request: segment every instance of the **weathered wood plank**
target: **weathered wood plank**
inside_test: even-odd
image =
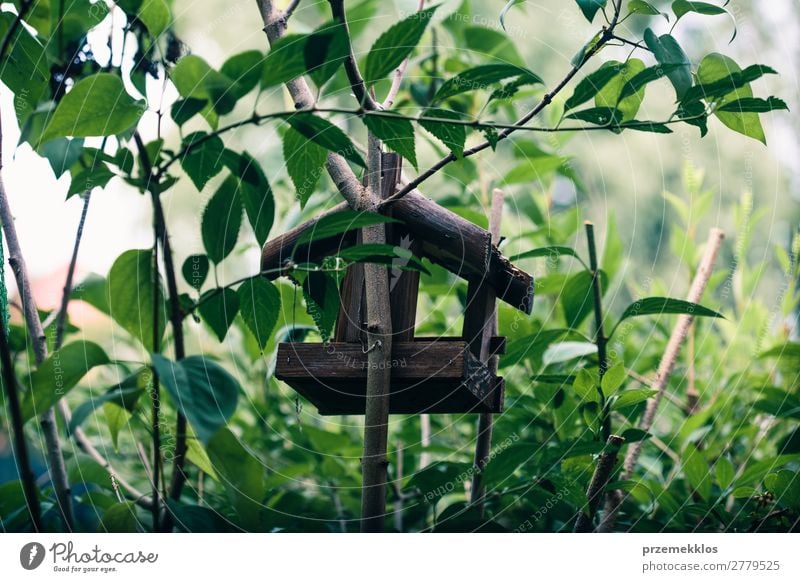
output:
[[[497,378],[469,352],[464,341],[432,341],[395,342],[391,364],[393,368],[390,395],[390,413],[397,414],[498,412],[502,410],[502,379]],[[276,377],[287,383],[315,405],[322,414],[364,414],[367,358],[359,344],[343,343],[322,344],[282,343],[278,349]]]

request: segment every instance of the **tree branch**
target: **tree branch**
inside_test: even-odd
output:
[[[2,382],[4,386],[11,414],[11,423],[16,456],[15,460],[19,476],[22,483],[24,495],[35,533],[42,531],[41,512],[39,500],[39,490],[35,481],[35,476],[31,468],[20,405],[17,382],[5,324],[5,314],[0,312],[0,364],[2,364]]]
[[[46,339],[33,295],[28,274],[17,235],[13,215],[2,178],[2,126],[0,123],[0,217],[5,235],[8,249],[8,261],[14,274],[23,307],[24,317],[31,340],[36,366],[40,365],[48,356]],[[54,410],[50,408],[40,416],[40,424],[45,440],[49,473],[56,496],[58,506],[68,531],[74,530],[74,514],[70,487],[63,454],[59,440]]]
[[[524,115],[512,126],[498,133],[497,138],[493,143],[487,140],[463,152],[463,157],[470,157],[494,145],[498,142],[507,138],[515,131],[519,129],[536,116],[551,103],[553,99],[577,74],[588,61],[611,39],[619,19],[621,8],[621,0],[615,3],[614,15],[608,27],[604,29],[599,38],[583,56],[579,62],[574,65],[562,79],[550,92],[546,93],[537,105],[530,111]],[[388,204],[401,198],[412,191],[447,165],[456,160],[456,156],[451,152],[412,180],[406,185],[384,201],[382,205]]]
[[[362,195],[364,189],[356,175],[341,156],[329,152],[326,163],[326,168],[336,187],[352,208],[356,208]],[[272,0],[257,0],[264,25],[264,30],[271,45],[284,35],[286,28],[286,20],[283,14],[277,11]],[[287,88],[297,109],[312,109],[315,105],[315,100],[306,81],[301,77],[286,84]]]
[[[360,106],[367,110],[374,110],[380,107],[369,93],[362,75],[360,71],[353,51],[349,29],[343,0],[329,0],[332,16],[334,20],[344,27],[348,46],[348,55],[344,62],[344,67],[352,90]]]

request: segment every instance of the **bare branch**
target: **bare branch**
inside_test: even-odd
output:
[[[648,402],[638,427],[646,432],[652,427],[658,407],[666,392],[667,385],[694,317],[688,313],[680,315],[671,335],[659,365],[656,377],[650,387],[658,392]],[[711,228],[703,256],[687,296],[687,301],[699,303],[712,273],[721,246],[724,239],[724,232],[717,228]],[[597,530],[601,532],[608,532],[612,530],[616,522],[620,506],[623,500],[620,492],[615,490],[608,500],[604,517]],[[621,475],[622,480],[629,479],[632,475],[641,453],[643,441],[631,444],[626,454]]]
[[[334,20],[344,27],[348,45],[348,55],[344,62],[344,66],[350,85],[357,100],[360,106],[368,110],[374,110],[379,108],[378,104],[369,93],[353,52],[350,34],[343,0],[329,0],[332,16]]]
[[[14,274],[23,308],[25,320],[31,340],[36,366],[40,365],[48,356],[46,338],[33,295],[29,277],[17,235],[13,215],[2,179],[2,148],[0,145],[0,217],[5,235],[8,251],[8,261]],[[58,436],[54,411],[52,407],[41,415],[40,424],[45,440],[48,469],[53,485],[61,514],[69,531],[74,530],[74,517],[71,492],[63,454]],[[2,141],[2,128],[0,124],[0,144]]]
[[[358,178],[342,157],[333,153],[328,153],[326,168],[336,187],[351,207],[356,209],[363,192],[363,187]],[[271,45],[282,37],[286,30],[286,21],[282,14],[277,11],[272,0],[257,0],[264,25],[264,30]],[[286,84],[289,92],[297,109],[308,109],[315,107],[315,100],[306,81],[302,77]]]

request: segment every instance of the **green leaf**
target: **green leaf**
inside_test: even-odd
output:
[[[674,38],[668,34],[657,36],[649,27],[644,34],[644,42],[653,53],[660,65],[678,65],[671,69],[667,74],[676,91],[677,96],[680,100],[692,86],[691,64],[688,57]]]
[[[259,84],[261,77],[265,58],[261,51],[255,50],[248,50],[230,57],[225,61],[220,69],[220,73],[234,82],[234,86],[232,90],[238,100],[247,94]]]
[[[644,430],[637,428],[630,428],[623,431],[621,436],[627,444],[636,442],[640,442],[652,437],[650,433]]]
[[[295,187],[297,197],[303,209],[306,203],[315,190],[323,171],[327,156],[327,151],[291,127],[288,127],[283,136],[283,155],[288,173]]]
[[[24,26],[18,26],[9,41],[0,71],[0,80],[15,94],[14,107],[20,126],[35,111],[37,103],[48,93],[50,75],[45,48]],[[9,11],[2,11],[0,15],[0,38],[5,38],[16,18],[15,14]],[[37,141],[30,143],[35,147],[40,141],[37,134]]]
[[[316,324],[323,341],[328,341],[339,311],[340,301],[339,293],[335,278],[327,273],[319,271],[312,271],[307,274],[302,283],[302,289],[308,312]]]
[[[732,462],[726,457],[720,457],[717,461],[715,467],[715,471],[717,482],[722,490],[726,490],[733,482],[735,475],[735,469]]]
[[[346,210],[324,216],[314,223],[312,227],[304,231],[298,238],[294,248],[296,249],[310,242],[323,239],[357,229],[377,224],[398,222],[397,220],[380,214]]]
[[[227,287],[210,290],[200,298],[198,309],[203,319],[212,329],[220,342],[223,341],[239,310],[240,303],[238,294],[233,290]]]
[[[422,117],[427,119],[420,119],[419,124],[426,130],[443,143],[453,154],[456,158],[460,158],[463,154],[467,131],[465,125],[454,123],[447,123],[446,120],[462,120],[461,114],[448,110],[436,108],[428,108],[423,111]],[[443,120],[443,122],[431,121],[430,118]]]
[[[98,73],[78,81],[59,103],[42,136],[43,141],[66,136],[79,137],[116,135],[125,132],[137,123],[145,110],[145,102],[134,100],[126,91],[122,81],[118,76],[107,73]]]
[[[384,264],[402,270],[415,270],[430,275],[428,269],[407,249],[397,246],[386,244],[359,244],[339,251],[337,255],[341,259],[352,262]]]
[[[711,494],[711,480],[708,463],[701,452],[695,448],[694,444],[689,444],[683,456],[682,463],[682,469],[687,480],[691,486],[704,500],[708,500]]]
[[[210,263],[207,255],[198,254],[187,257],[182,266],[182,274],[186,282],[194,289],[199,291],[206,279],[210,268]]]
[[[274,200],[270,185],[259,163],[246,152],[240,154],[227,150],[225,157],[225,164],[236,178],[240,199],[244,207],[246,215],[259,245],[263,246],[267,240],[274,221]]]
[[[183,141],[182,147],[187,151],[179,158],[182,167],[200,192],[207,182],[221,171],[223,167],[223,156],[225,149],[223,142],[218,136],[208,134],[204,132],[195,132],[188,135]]]
[[[661,12],[651,4],[643,0],[630,0],[627,7],[630,14],[657,15],[663,15],[669,21],[668,15]]]
[[[304,49],[305,66],[309,76],[317,87],[324,85],[337,71],[349,55],[349,45],[346,27],[342,23],[334,22],[328,22],[319,27],[309,36]]]
[[[138,17],[145,25],[150,33],[154,37],[158,37],[166,31],[170,25],[171,19],[170,9],[165,0],[143,0],[143,1],[138,13]]]
[[[264,61],[262,70],[261,83],[262,88],[266,88],[284,84],[306,73],[305,47],[308,39],[308,35],[296,34],[287,34],[273,44]]]
[[[238,176],[230,175],[223,182],[209,201],[203,213],[201,227],[202,239],[206,253],[211,261],[217,264],[230,254],[234,247],[238,238],[242,217],[242,202],[240,193]]]
[[[730,69],[713,62],[718,59],[714,57],[706,66],[704,76],[716,79],[707,83],[701,80],[687,92],[682,99],[682,103],[686,104],[703,99],[709,102],[713,102],[718,98],[724,97],[730,93],[767,74],[778,74],[775,70],[765,65],[751,65],[742,70],[737,66]]]
[[[161,383],[167,390],[176,408],[184,414],[200,441],[206,444],[216,432],[226,424],[235,411],[240,388],[236,379],[217,363],[203,356],[190,356],[182,360],[174,362],[158,354],[152,354],[153,367]]]
[[[311,113],[305,112],[299,112],[288,117],[287,122],[298,132],[308,139],[322,147],[360,166],[365,166],[363,159],[352,142],[342,130],[328,121]]]
[[[273,284],[263,277],[257,276],[246,280],[238,289],[237,294],[239,298],[240,312],[245,323],[253,334],[262,350],[266,347],[271,333],[276,324],[281,307],[280,293]]]
[[[595,107],[575,112],[566,116],[567,119],[576,119],[598,125],[613,125],[619,122],[622,116],[621,112],[615,108],[603,107]]]
[[[197,114],[208,106],[208,102],[206,99],[188,98],[175,101],[172,105],[170,110],[172,119],[178,126],[182,126]]]
[[[722,315],[701,305],[683,300],[670,298],[656,297],[647,297],[639,300],[629,305],[623,313],[619,321],[620,322],[628,318],[649,315],[674,314],[687,314],[696,317],[711,317],[725,319]]]
[[[729,42],[731,42],[735,39],[737,32],[734,16],[724,8],[707,2],[703,2],[682,0],[675,0],[672,4],[672,9],[676,16],[676,21],[683,17],[686,13],[695,13],[703,15],[718,15],[727,14],[734,23],[734,30],[731,38]]]
[[[431,100],[435,103],[466,92],[484,89],[489,86],[511,77],[533,84],[543,83],[542,79],[534,73],[524,68],[515,65],[504,64],[483,65],[469,69],[460,73],[454,77],[445,81]]]
[[[116,259],[109,272],[106,287],[108,295],[109,315],[125,330],[140,341],[149,352],[153,349],[153,309],[159,309],[158,326],[158,336],[162,337],[166,323],[166,311],[163,284],[159,283],[157,298],[154,294],[153,284],[154,270],[152,249],[126,251]]]
[[[571,256],[582,262],[582,260],[575,250],[570,247],[562,246],[548,246],[535,249],[514,255],[509,258],[510,261],[515,261],[528,258],[537,258],[546,257],[550,259],[561,256]]]
[[[575,0],[587,20],[592,22],[597,12],[606,6],[608,0]]]
[[[261,530],[260,520],[263,498],[265,494],[263,466],[261,462],[245,449],[229,429],[223,427],[207,443],[207,451],[215,471],[218,475],[235,510],[238,517],[238,522],[245,530]]]
[[[98,163],[90,167],[82,170],[73,177],[70,184],[67,195],[68,199],[76,194],[81,194],[89,192],[96,188],[104,188],[107,184],[116,175],[103,163]]]
[[[229,91],[233,82],[229,78],[213,69],[201,58],[195,55],[187,55],[179,60],[170,73],[170,78],[181,96],[186,99],[191,98],[208,102],[201,113],[212,128],[216,128],[218,123],[218,109],[230,111],[236,103],[236,97],[234,93]]]
[[[580,358],[597,353],[597,347],[594,343],[588,342],[567,341],[558,343],[551,344],[544,353],[543,358],[543,364],[546,366],[553,364],[566,362],[578,358]]]
[[[567,324],[571,328],[577,328],[585,318],[592,312],[594,307],[592,285],[593,278],[591,272],[584,270],[569,277],[563,287],[560,298]],[[600,270],[600,279],[601,289],[605,289],[607,284],[607,275]]]
[[[608,66],[604,65],[592,73],[583,78],[577,85],[572,95],[566,102],[564,106],[565,111],[572,109],[584,103],[596,95],[614,78],[621,73],[622,67],[618,66]]]
[[[646,85],[669,74],[683,66],[679,64],[667,64],[665,65],[657,65],[647,68],[642,69],[630,78],[623,86],[619,94],[619,100],[639,94],[643,97]]]
[[[101,347],[94,343],[85,341],[77,341],[66,345],[59,350],[52,353],[30,376],[30,388],[24,395],[20,404],[23,421],[28,420],[47,411],[76,386],[86,373],[94,367],[111,363],[108,357]]]
[[[777,110],[789,110],[788,105],[782,100],[774,96],[766,99],[747,97],[728,102],[718,107],[715,111],[720,112],[749,113],[762,113]]]
[[[582,402],[599,402],[600,398],[597,388],[598,381],[597,374],[589,371],[585,368],[581,368],[576,376],[572,386],[576,394]]]
[[[116,503],[112,505],[104,512],[99,525],[99,531],[102,533],[138,533],[144,530],[136,515],[136,505],[133,501]]]
[[[143,374],[144,368],[126,378],[120,383],[110,388],[102,395],[90,399],[74,409],[68,430],[71,433],[85,421],[98,407],[111,403],[130,412],[134,410],[140,397],[145,393],[150,374]]]
[[[601,383],[602,390],[605,396],[609,397],[616,393],[620,389],[627,378],[627,373],[623,364],[619,362],[608,369],[603,376]]]
[[[412,123],[406,119],[395,118],[378,115],[365,115],[364,120],[365,124],[370,132],[383,141],[387,148],[397,153],[403,158],[407,160],[417,169],[417,163],[414,138],[414,129]]]
[[[364,70],[364,81],[369,85],[373,84],[383,78],[395,69],[407,58],[417,45],[432,18],[437,6],[414,13],[392,26],[378,37],[367,55]]]
[[[619,129],[630,129],[636,131],[664,134],[668,134],[673,133],[671,129],[666,124],[646,121],[633,120],[629,122],[618,125]]]
[[[658,391],[647,389],[634,389],[632,390],[628,390],[618,395],[612,407],[612,410],[616,410],[636,405],[655,395]]]

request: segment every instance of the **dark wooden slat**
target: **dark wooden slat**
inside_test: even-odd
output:
[[[367,357],[360,343],[333,343],[326,344],[302,343],[279,343],[276,371],[278,379],[299,378],[341,378],[353,380],[365,380],[367,376]],[[463,342],[395,342],[392,356],[392,378],[422,380],[436,378],[464,378],[466,367],[464,356],[465,346]]]
[[[390,396],[390,413],[397,414],[497,412],[502,410],[502,379],[496,377],[468,351],[466,343],[462,341],[434,341],[398,342],[394,344],[392,378]],[[278,349],[276,377],[287,383],[315,405],[322,414],[363,414],[365,407],[365,392],[367,368],[367,358],[360,346],[348,343],[319,344],[281,343]]]

